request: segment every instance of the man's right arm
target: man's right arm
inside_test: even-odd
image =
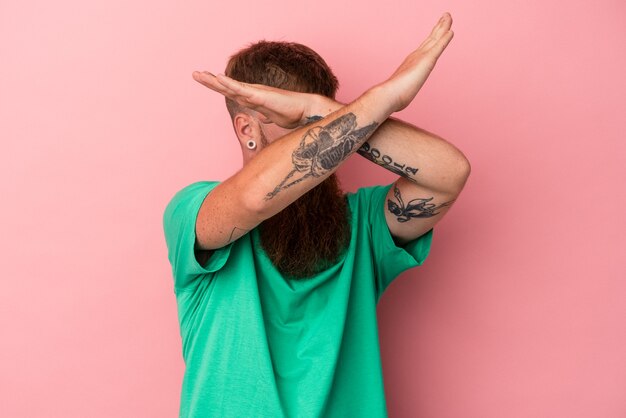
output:
[[[197,245],[199,249],[214,249],[219,248],[237,239],[265,220],[276,214],[327,178],[353,153],[367,140],[378,126],[394,111],[384,88],[372,88],[355,101],[317,121],[295,130],[265,147],[239,171],[213,189],[200,208],[196,225]]]
[[[430,74],[437,60],[452,38],[451,21],[444,15],[421,45],[407,57],[389,79],[367,91],[353,102],[328,114],[323,118],[293,131],[264,148],[237,173],[215,187],[202,204],[196,222],[196,237],[198,249],[210,250],[220,248],[237,239],[266,219],[278,213],[329,176],[372,135],[376,128],[394,112],[404,109],[414,98]],[[253,96],[246,96],[246,85],[224,76],[204,74],[202,84],[253,109]]]

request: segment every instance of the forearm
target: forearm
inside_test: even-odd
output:
[[[357,151],[360,155],[392,172],[408,179],[421,186],[432,190],[443,191],[456,191],[463,187],[469,168],[469,163],[461,151],[441,137],[395,118],[389,117]],[[311,113],[316,113],[322,116],[330,110],[340,109],[346,105],[328,98],[321,100],[315,99],[316,106],[312,107]]]
[[[246,197],[247,206],[259,214],[260,218],[267,219],[280,211],[331,175],[351,154],[357,151],[391,113],[392,109],[387,103],[383,89],[375,88],[369,90],[353,102],[340,108],[327,107],[321,112],[326,114],[322,118],[295,130],[275,141],[261,151],[232,178],[236,185]]]
[[[390,117],[380,127],[376,132],[357,152],[369,160],[423,187],[434,191],[456,193],[462,189],[469,173],[470,167],[468,160],[459,149],[439,136],[407,123]]]

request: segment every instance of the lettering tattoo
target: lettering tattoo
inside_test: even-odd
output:
[[[377,148],[373,148],[370,144],[366,142],[357,151],[357,153],[380,166],[415,183],[416,183],[415,179],[411,176],[415,176],[418,170],[405,164],[401,164],[392,160],[391,156],[382,154]]]
[[[352,113],[347,113],[323,126],[317,126],[310,129],[305,133],[299,145],[292,153],[292,160],[294,168],[273,191],[266,195],[265,200],[269,200],[281,191],[298,183],[309,177],[319,177],[327,173],[335,168],[352,153],[355,148],[374,132],[379,123],[374,122],[364,127],[357,129],[356,116]],[[301,176],[287,183],[297,172]]]
[[[405,205],[398,187],[394,183],[394,195],[397,203],[388,199],[388,210],[397,217],[397,222],[405,222],[410,221],[411,218],[426,218],[434,216],[438,214],[435,210],[451,205],[456,200],[449,201],[437,206],[435,204],[429,203],[433,198],[417,198],[410,201]]]

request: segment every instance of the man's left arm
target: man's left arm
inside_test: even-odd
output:
[[[391,233],[397,244],[402,245],[428,232],[448,211],[461,192],[469,176],[471,168],[468,160],[460,150],[439,136],[412,125],[390,117],[379,128],[377,132],[357,151],[360,155],[400,176],[390,189],[385,200],[385,217]]]
[[[385,200],[385,217],[392,236],[398,245],[402,245],[428,232],[448,211],[461,192],[469,176],[471,168],[468,160],[460,150],[444,139],[428,131],[390,116],[359,149],[357,153],[374,163],[400,176],[391,187]],[[310,109],[311,114],[324,114],[344,105],[331,99],[319,96]]]
[[[390,189],[385,202],[385,216],[391,233],[397,244],[401,245],[426,233],[445,215],[462,190],[470,172],[470,164],[461,151],[439,136],[389,116],[356,153],[400,176]],[[269,123],[279,122],[284,127],[294,128],[319,119],[346,105],[321,95],[296,92],[255,84],[240,83],[244,90],[238,94],[220,91],[232,99],[238,99],[242,106],[252,108]],[[212,88],[201,77],[198,81]]]

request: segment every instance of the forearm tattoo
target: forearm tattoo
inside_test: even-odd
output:
[[[269,200],[281,191],[298,183],[309,177],[320,177],[334,169],[354,151],[365,139],[371,135],[378,125],[376,121],[364,127],[357,129],[356,116],[352,113],[348,113],[323,126],[317,126],[310,129],[305,133],[299,145],[292,154],[293,169],[274,190],[266,195],[265,200]],[[287,183],[298,172],[298,177]]]
[[[435,204],[429,203],[433,198],[417,198],[412,200],[405,204],[402,198],[399,188],[394,183],[394,195],[397,203],[388,199],[388,210],[397,217],[397,222],[406,222],[413,218],[426,218],[434,216],[440,213],[435,211],[443,207],[451,205],[456,200],[449,201],[437,206]]]
[[[357,153],[380,166],[415,183],[417,182],[413,177],[417,174],[418,169],[409,166],[405,164],[401,164],[395,161],[388,155],[381,154],[381,153],[377,148],[373,148],[367,141],[357,151]]]
[[[323,117],[319,115],[315,115],[311,116],[308,116],[306,119],[305,126],[317,121],[318,121],[324,118]]]

